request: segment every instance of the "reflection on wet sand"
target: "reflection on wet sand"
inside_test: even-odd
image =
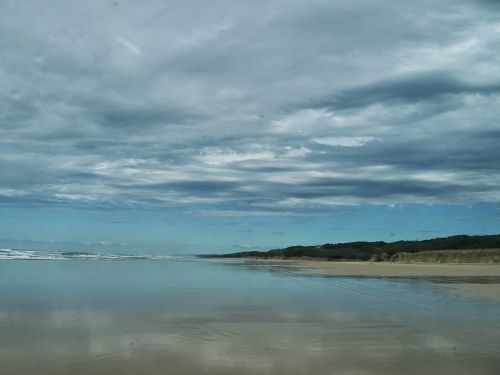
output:
[[[0,326],[2,334],[0,345],[0,373],[11,374],[203,374],[484,374],[498,375],[500,367],[500,320],[497,305],[453,297],[433,286],[436,281],[404,279],[337,278],[299,275],[283,268],[265,267],[257,269],[239,265],[222,266],[208,263],[175,265],[183,269],[179,277],[190,277],[190,272],[201,272],[208,277],[202,284],[185,282],[186,288],[182,295],[168,293],[170,286],[180,286],[181,279],[163,276],[170,266],[144,281],[145,285],[157,284],[165,286],[145,299],[141,288],[131,291],[126,303],[114,304],[92,299],[79,303],[89,290],[80,287],[71,298],[54,286],[46,288],[46,303],[25,306],[18,295],[15,304],[7,288],[0,290],[10,301],[10,305],[0,304]],[[85,268],[78,277],[82,283],[95,273],[95,269]],[[106,285],[107,292],[117,294],[129,285]],[[200,301],[196,285],[204,285],[203,294],[210,299]],[[235,288],[221,289],[221,285],[232,281]],[[158,270],[142,264],[142,271],[154,272]],[[221,279],[211,279],[213,266]]]
[[[387,322],[359,320],[359,317],[342,316],[308,322],[303,316],[299,321],[287,320],[283,317],[275,317],[269,321],[232,321],[235,317],[213,316],[204,321],[198,317],[195,322],[158,320],[152,324],[138,317],[134,320],[128,319],[119,323],[110,321],[108,314],[92,314],[92,320],[81,319],[90,315],[74,312],[73,319],[65,312],[68,324],[48,320],[41,324],[36,320],[23,328],[15,325],[1,335],[9,342],[13,350],[2,350],[2,367],[7,374],[62,374],[113,373],[130,374],[139,372],[149,374],[172,373],[182,374],[205,373],[221,374],[238,372],[252,374],[352,373],[381,374],[419,373],[494,374],[500,362],[494,346],[484,351],[484,345],[478,347],[458,335],[418,331],[410,324],[391,324]],[[30,316],[17,316],[23,323],[30,322]],[[80,322],[80,327],[75,326],[74,322]]]

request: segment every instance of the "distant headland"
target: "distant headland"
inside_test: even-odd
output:
[[[361,261],[384,262],[403,262],[407,263],[416,262],[449,263],[500,263],[500,235],[457,235],[453,236],[423,240],[386,242],[382,241],[368,242],[364,241],[308,246],[294,246],[266,251],[250,251],[222,254],[199,255],[204,258],[243,258],[266,259],[305,259],[335,261]]]

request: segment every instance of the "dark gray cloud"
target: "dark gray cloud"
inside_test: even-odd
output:
[[[412,75],[394,78],[359,87],[351,88],[334,95],[333,97],[322,100],[314,105],[320,108],[328,108],[332,110],[338,110],[369,106],[378,103],[389,103],[396,106],[398,102],[404,102],[417,103],[423,101],[438,100],[440,96],[449,95],[477,95],[500,94],[500,82],[475,84],[468,84],[446,74],[446,72],[433,72],[428,73]]]
[[[245,1],[126,1],[46,2],[7,0],[0,5],[0,204],[9,206],[66,205],[89,208],[180,205],[201,216],[292,215],[305,211],[320,214],[333,205],[372,203],[439,202],[497,202],[500,198],[500,125],[500,67],[498,63],[500,25],[493,1],[377,1],[281,0],[253,3]]]
[[[116,128],[119,130],[124,131],[143,130],[152,126],[170,125],[172,124],[185,123],[189,118],[188,114],[180,112],[164,110],[161,110],[157,108],[141,108],[135,109],[131,108],[111,109],[109,108],[101,112],[95,114],[95,122],[104,127]]]
[[[234,191],[234,190],[239,184],[234,182],[222,181],[198,180],[192,180],[188,181],[183,181],[161,184],[155,184],[142,186],[138,187],[145,190],[152,190],[162,192],[175,192],[181,195],[186,194],[201,197],[208,197],[222,195],[226,195]]]

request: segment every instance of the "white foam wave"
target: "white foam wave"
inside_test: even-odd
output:
[[[88,253],[79,252],[59,251],[27,250],[9,249],[0,249],[0,260],[80,260],[89,261],[96,260],[100,261],[111,260],[178,260],[183,259],[186,257],[178,256],[171,256],[163,255],[159,256],[147,255],[110,254]]]

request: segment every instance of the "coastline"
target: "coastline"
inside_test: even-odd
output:
[[[399,262],[381,262],[359,261],[330,261],[325,259],[301,258],[275,258],[253,257],[229,258],[220,257],[219,259],[233,260],[239,259],[249,263],[265,263],[280,264],[312,269],[316,272],[342,276],[362,276],[385,277],[408,277],[429,276],[444,277],[448,276],[453,277],[500,277],[500,264],[470,263],[442,263],[420,262],[405,263]]]

